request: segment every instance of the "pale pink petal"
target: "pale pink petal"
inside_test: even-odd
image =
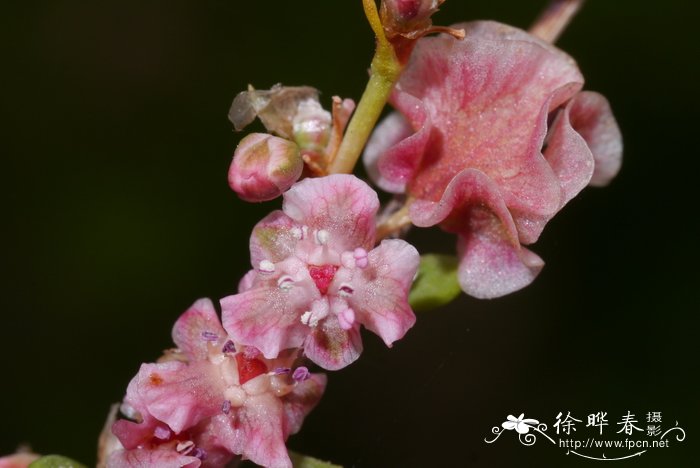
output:
[[[286,437],[283,432],[283,422],[284,412],[281,401],[268,392],[260,395],[248,397],[244,406],[233,412],[231,416],[219,415],[210,420],[211,427],[210,432],[218,436],[218,443],[233,453],[238,454],[261,466],[279,468],[292,468],[285,444]]]
[[[378,195],[364,182],[352,175],[337,174],[319,178],[309,178],[297,183],[284,194],[283,211],[299,224],[308,226],[312,230],[326,230],[329,234],[329,244],[339,251],[351,250],[357,247],[371,248],[374,241],[375,222],[374,218],[379,207]]]
[[[250,289],[254,286],[254,281],[258,273],[256,270],[249,270],[241,279],[238,285],[238,292],[241,293],[246,291]]]
[[[589,185],[598,186],[605,186],[618,173],[621,166],[623,145],[621,133],[608,102],[605,97],[595,92],[586,91],[580,93],[575,97],[570,110],[571,125],[584,138],[591,150],[595,163],[595,168]]]
[[[363,347],[358,325],[346,330],[341,327],[335,314],[330,314],[327,318],[319,323],[317,327],[313,328],[306,341],[304,348],[305,355],[312,361],[327,370],[337,370],[347,366],[356,360],[362,352]]]
[[[399,239],[383,240],[380,245],[368,253],[368,267],[361,269],[354,269],[353,273],[360,277],[353,278],[354,293],[346,300],[358,314],[358,319],[366,328],[380,336],[387,346],[399,339],[414,325],[416,318],[407,301],[408,293],[419,265],[420,257],[416,249],[405,241]]]
[[[319,402],[324,392],[327,382],[327,378],[325,374],[312,374],[310,378],[304,381],[297,383],[294,390],[289,394],[283,398],[283,406],[285,414],[284,423],[284,431],[285,437],[296,433],[301,429],[304,419]]]
[[[296,284],[289,289],[280,288],[275,284],[268,286],[263,285],[254,287],[244,292],[221,299],[223,325],[235,342],[255,347],[261,351],[266,358],[274,359],[282,349],[302,346],[308,328],[300,322],[300,317],[320,295],[309,276],[305,282]]]
[[[137,423],[124,419],[120,419],[114,422],[111,429],[112,433],[118,438],[124,448],[129,449],[133,449],[147,441],[149,441],[153,438],[155,429],[160,426],[165,427],[164,423],[159,422],[147,413],[143,413],[143,422]]]
[[[463,291],[476,298],[487,299],[499,297],[519,290],[530,284],[542,269],[544,262],[535,254],[523,247],[517,247],[508,239],[503,236],[500,223],[494,222],[492,230],[481,229],[477,232],[459,236],[458,249],[460,260],[458,274],[460,285]]]
[[[499,184],[509,207],[548,213],[555,212],[561,200],[556,178],[540,152],[546,129],[542,106],[557,107],[576,92],[583,80],[572,59],[557,49],[514,28],[491,22],[477,22],[454,26],[466,28],[467,36],[462,42],[442,36],[420,40],[410,62],[400,81],[401,92],[410,94],[422,101],[429,114],[436,137],[432,136],[421,165],[408,189],[411,194],[420,198],[436,201],[451,179],[459,172],[468,167],[480,169]],[[554,92],[565,85],[569,95],[558,93],[553,100]],[[408,109],[397,106],[404,115]]]
[[[478,170],[468,169],[460,173],[451,181],[439,202],[433,202],[418,200],[411,204],[409,212],[412,220],[418,226],[431,226],[439,223],[445,230],[460,234],[458,248],[460,252],[459,278],[462,289],[468,294],[478,298],[492,298],[501,296],[520,289],[530,283],[542,268],[543,264],[539,257],[520,246],[515,225],[495,182]]]
[[[0,458],[0,468],[26,468],[35,461],[40,458],[40,455],[32,453],[18,453],[1,457]]]
[[[172,331],[172,337],[175,344],[191,360],[205,359],[209,352],[210,346],[220,347],[228,338],[226,332],[222,327],[216,311],[210,299],[201,299],[196,302],[184,313],[180,317],[175,324]]]
[[[139,395],[135,398],[144,404],[147,412],[159,420],[167,424],[175,433],[179,433],[197,424],[202,420],[220,412],[221,404],[223,400],[223,382],[219,376],[210,374],[216,370],[210,366],[207,361],[199,361],[189,364],[185,364],[181,362],[172,361],[158,364],[143,364],[135,378],[135,390]]]
[[[294,221],[281,211],[277,210],[268,215],[256,224],[251,235],[250,242],[251,262],[254,269],[259,268],[260,262],[265,260],[276,263],[287,258],[294,252],[294,248],[297,242],[292,230],[295,225]]]
[[[427,116],[422,102],[410,95],[397,90],[395,99],[404,102],[413,101],[413,103],[400,107],[404,109],[416,109],[413,116],[418,123],[416,132],[403,115],[397,112],[392,113],[378,125],[369,140],[364,153],[363,160],[370,178],[382,189],[391,193],[401,193],[405,191],[406,185],[413,177],[423,155],[430,133],[430,125],[426,123]]]
[[[171,449],[135,449],[133,450],[120,450],[111,454],[107,462],[107,468],[151,468],[155,467],[162,468],[195,468],[200,467],[202,461],[197,458],[190,456],[182,455]]]

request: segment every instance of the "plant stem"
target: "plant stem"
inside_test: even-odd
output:
[[[412,224],[408,213],[408,203],[399,210],[394,213],[388,218],[386,219],[377,226],[376,237],[377,242],[398,231]]]
[[[402,69],[393,47],[386,37],[377,10],[375,0],[362,0],[366,16],[375,34],[377,42],[376,51],[372,61],[370,79],[347,129],[344,138],[336,155],[329,165],[328,173],[351,173],[389,97],[394,85],[398,79]]]

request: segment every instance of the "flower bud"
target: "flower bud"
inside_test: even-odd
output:
[[[317,99],[308,99],[299,103],[297,108],[297,112],[293,120],[293,125],[294,139],[301,149],[318,152],[322,152],[325,148],[329,141],[330,137],[332,123],[331,114],[323,109]]]
[[[382,22],[389,36],[399,35],[410,37],[415,33],[419,33],[430,27],[431,23],[430,17],[436,12],[444,0],[383,0],[381,4],[381,12]]]
[[[243,200],[254,202],[259,202],[271,200],[282,194],[297,181],[302,172],[304,164],[300,154],[299,147],[293,142],[267,134],[253,133],[243,138],[236,149],[228,176],[229,185]]]

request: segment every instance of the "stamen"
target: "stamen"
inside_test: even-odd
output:
[[[340,326],[344,330],[348,330],[352,328],[355,322],[355,313],[353,309],[349,308],[344,311],[338,314],[338,318]]]
[[[267,273],[271,273],[275,271],[275,266],[271,261],[267,260],[262,260],[259,264],[259,268],[260,272]]]
[[[159,426],[155,428],[154,433],[154,437],[160,440],[166,440],[170,437],[171,433],[170,429],[167,428],[162,426]]]
[[[177,444],[176,449],[177,452],[181,454],[186,455],[191,451],[194,449],[194,442],[192,441],[184,441],[186,442],[181,442]]]
[[[222,349],[222,353],[235,353],[236,351],[235,345],[232,340],[228,340],[224,345]]]
[[[227,415],[230,413],[231,407],[232,406],[230,401],[228,400],[224,400],[224,401],[221,408],[222,412]]]
[[[271,373],[274,375],[280,375],[287,374],[292,371],[290,370],[292,369],[288,368],[280,367],[282,368],[277,368]]]
[[[307,367],[301,366],[295,369],[292,375],[292,379],[297,383],[302,382],[306,380],[310,377],[310,373]]]
[[[317,231],[316,231],[315,235],[316,243],[320,245],[326,245],[330,237],[330,233],[327,231],[322,229]]]
[[[207,456],[207,452],[203,449],[199,447],[197,447],[192,451],[191,456],[198,458],[201,460],[205,460]]]
[[[286,275],[283,275],[285,276],[280,277],[277,282],[278,286],[281,290],[286,291],[291,290],[294,285],[294,281],[290,276]]]
[[[353,255],[354,258],[358,267],[364,269],[368,264],[368,254],[366,250],[358,247],[354,250]]]
[[[307,325],[309,325],[310,320],[311,316],[311,312],[309,311],[307,311],[303,313],[300,319],[302,324]]]
[[[344,297],[348,297],[352,295],[354,291],[354,289],[349,285],[344,283],[339,287],[338,294],[339,296]]]
[[[210,342],[216,342],[218,339],[218,335],[215,333],[208,331],[203,331],[201,335],[204,340]]]
[[[303,235],[302,229],[298,227],[295,227],[291,229],[291,233],[294,238],[298,240],[302,240],[304,236]]]

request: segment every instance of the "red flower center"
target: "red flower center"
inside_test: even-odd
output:
[[[264,362],[256,358],[248,358],[242,353],[235,354],[239,376],[239,382],[241,386],[248,381],[268,371],[267,367]]]
[[[327,293],[329,286],[333,279],[335,274],[339,267],[334,265],[324,265],[320,266],[312,265],[308,265],[309,273],[320,293],[324,295]]]

